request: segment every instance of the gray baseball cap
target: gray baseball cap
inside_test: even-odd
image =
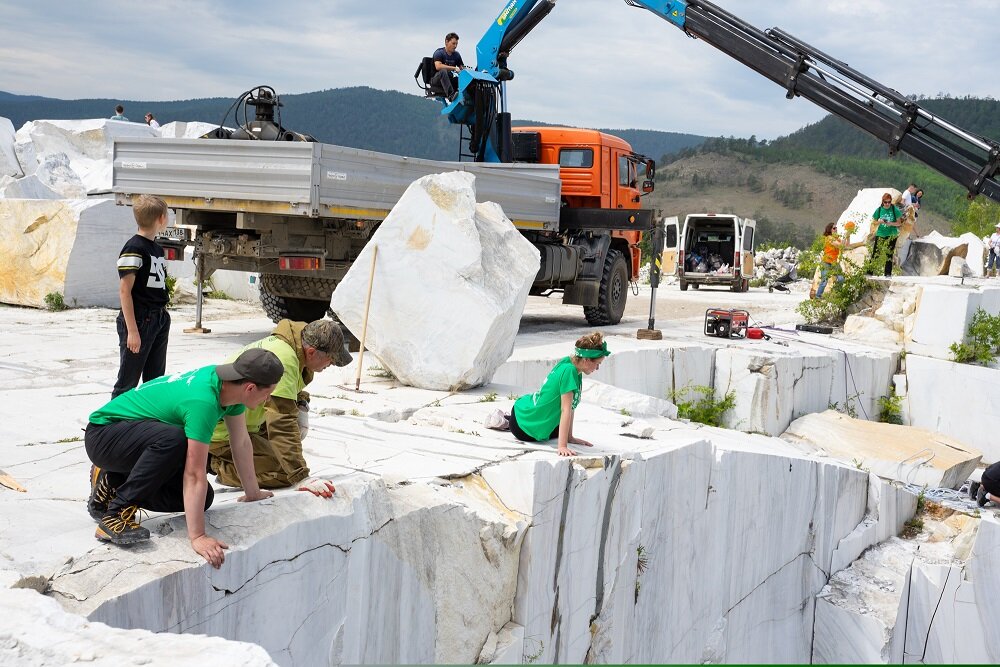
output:
[[[324,353],[331,358],[334,364],[341,367],[350,364],[353,359],[345,347],[343,333],[341,327],[338,323],[328,319],[324,319],[308,323],[302,330],[302,342]]]
[[[284,373],[284,367],[276,355],[271,351],[261,348],[253,348],[243,352],[231,364],[216,365],[216,373],[221,380],[228,381],[248,380],[258,385],[267,386],[277,384]]]

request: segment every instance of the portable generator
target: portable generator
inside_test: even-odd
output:
[[[749,313],[744,310],[710,309],[706,310],[704,332],[706,336],[712,336],[722,338],[745,338],[749,322]]]

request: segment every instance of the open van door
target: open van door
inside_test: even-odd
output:
[[[755,231],[756,221],[751,219],[744,219],[743,222],[741,238],[741,274],[743,279],[743,283],[741,291],[747,291],[749,279],[754,276],[755,268],[754,246],[755,240]]]
[[[661,276],[673,275],[676,273],[678,256],[679,238],[679,220],[677,216],[662,219],[664,238],[664,249],[661,256]]]

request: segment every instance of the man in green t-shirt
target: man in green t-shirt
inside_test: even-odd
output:
[[[312,478],[304,457],[302,441],[307,431],[309,396],[305,389],[316,374],[332,365],[345,366],[353,360],[344,345],[343,332],[337,323],[327,318],[306,324],[285,319],[279,322],[270,336],[247,345],[244,349],[262,348],[272,351],[283,364],[284,374],[265,404],[246,411],[246,427],[253,445],[254,465],[258,485],[262,488],[281,488],[295,485],[318,496],[331,497],[334,492],[333,484],[327,480]],[[239,487],[241,478],[235,466],[227,426],[220,422],[215,428],[210,445],[210,467],[221,484]]]
[[[244,411],[265,402],[284,372],[279,358],[267,350],[255,349],[242,353],[234,362],[156,378],[115,398],[90,415],[85,437],[85,449],[93,464],[88,512],[98,521],[95,537],[121,546],[150,539],[150,532],[133,519],[140,508],[160,512],[185,512],[191,547],[217,569],[222,563],[228,545],[205,534],[204,512],[211,504],[214,496],[205,474],[209,440],[219,419],[224,418],[232,436],[233,452],[245,492],[239,501],[256,501],[274,495],[257,487],[250,439],[245,426]]]

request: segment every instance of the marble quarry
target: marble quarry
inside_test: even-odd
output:
[[[213,570],[190,549],[180,515],[154,515],[145,521],[154,539],[128,550],[96,542],[85,509],[89,466],[77,430],[109,394],[115,350],[98,342],[114,335],[107,311],[32,314],[33,326],[13,326],[15,316],[0,310],[4,380],[12,410],[54,399],[61,409],[42,423],[5,420],[0,448],[4,471],[25,485],[26,494],[0,488],[5,528],[0,537],[0,601],[18,613],[0,618],[0,660],[39,666],[86,660],[98,664],[206,664],[305,665],[346,663],[767,662],[895,661],[923,659],[996,661],[1000,643],[983,601],[996,599],[983,582],[998,581],[996,518],[957,514],[939,527],[929,515],[920,537],[897,538],[917,508],[917,497],[868,460],[862,465],[767,435],[672,420],[669,403],[612,382],[587,379],[574,430],[596,444],[572,461],[555,457],[551,443],[524,443],[482,426],[484,416],[534,387],[513,381],[455,393],[407,387],[392,379],[366,375],[366,394],[341,389],[355,375],[353,365],[320,373],[312,385],[313,417],[304,452],[314,473],[335,479],[338,491],[330,501],[287,489],[260,503],[236,503],[237,494],[217,486],[217,504],[207,513],[208,531],[232,545],[221,569]],[[736,359],[738,349],[611,336],[610,378],[647,374],[646,387],[663,382],[659,360],[674,360],[679,373],[710,383],[719,369],[698,375],[692,370],[721,355]],[[265,319],[214,321],[212,337],[172,336],[171,366],[210,363],[272,327]],[[571,341],[553,345],[550,333],[518,337],[513,354],[496,376],[532,378],[537,361],[564,352]],[[803,377],[775,370],[773,385],[824,385],[837,381],[821,359],[810,358]],[[70,341],[82,351],[71,360],[35,365],[31,344],[62,348]],[[860,448],[873,432],[864,431],[852,444]],[[47,325],[58,317],[70,317],[62,328]],[[894,426],[916,440],[920,430]],[[838,444],[853,439],[841,428]],[[941,542],[940,555],[925,544]],[[638,416],[645,436],[634,433]]]
[[[966,233],[958,237],[946,237],[935,231],[931,231],[926,236],[913,240],[909,247],[909,252],[901,268],[905,275],[929,276],[944,275],[956,275],[956,277],[982,277],[984,273],[985,257],[986,251],[982,239],[971,233]],[[953,264],[957,267],[966,267],[966,272],[953,272]]]
[[[376,354],[388,370],[406,385],[439,390],[459,390],[487,383],[510,354],[528,292],[539,267],[538,251],[520,234],[495,203],[476,203],[473,175],[462,171],[425,176],[410,185],[333,292],[331,308],[356,337],[361,338],[374,247],[378,247],[365,345]],[[454,326],[456,313],[460,313],[462,327]]]

